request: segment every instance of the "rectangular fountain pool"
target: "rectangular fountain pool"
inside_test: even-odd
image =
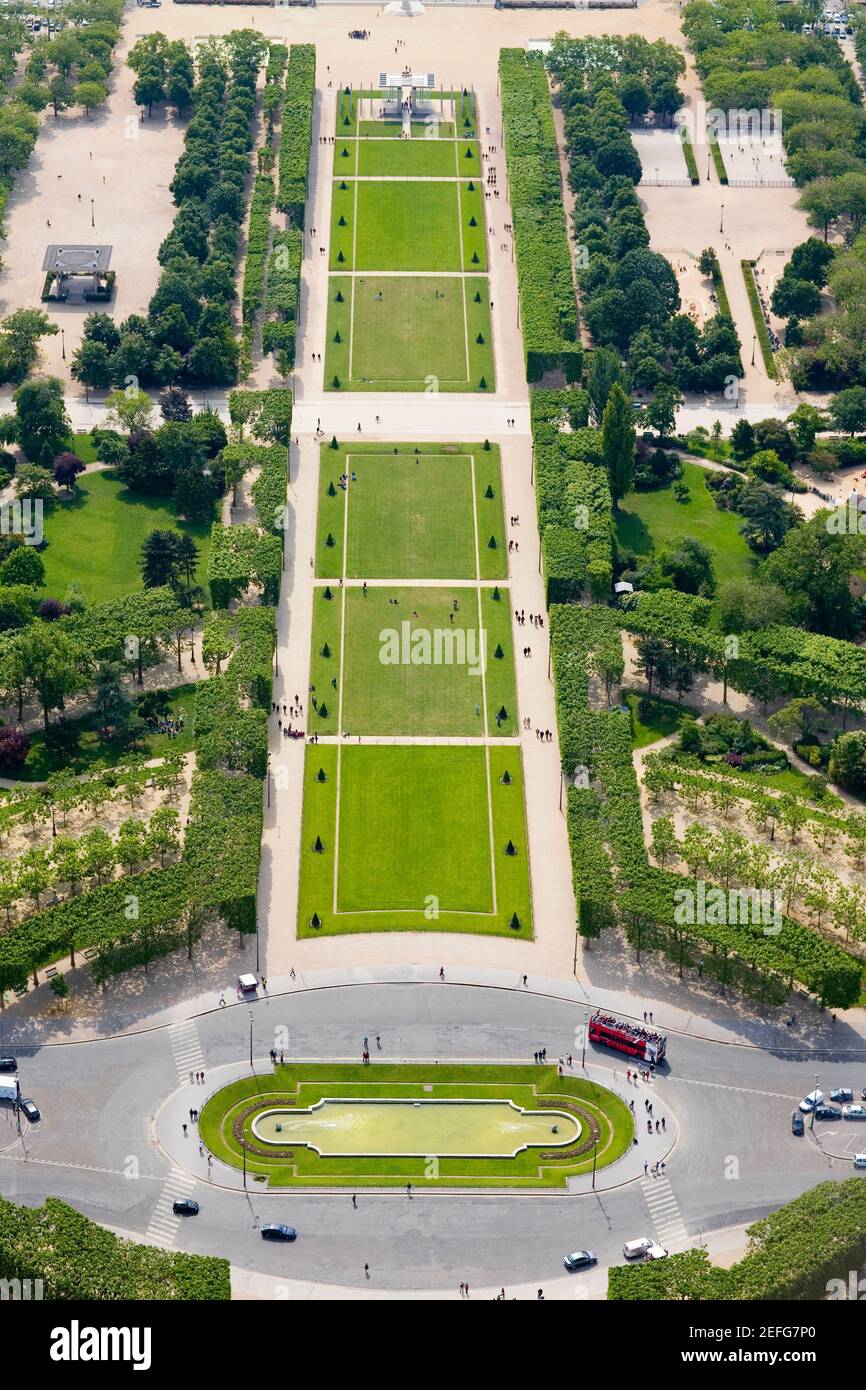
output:
[[[407,1100],[326,1098],[304,1112],[281,1109],[267,1110],[253,1120],[252,1131],[260,1142],[283,1146],[305,1145],[324,1156],[418,1156],[511,1157],[529,1147],[560,1147],[574,1144],[580,1137],[581,1125],[575,1116],[560,1110],[526,1111],[507,1100]]]

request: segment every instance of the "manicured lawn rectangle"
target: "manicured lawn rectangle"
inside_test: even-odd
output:
[[[705,484],[705,471],[696,465],[683,462],[682,479],[690,488],[690,501],[681,503],[676,500],[671,487],[649,492],[631,492],[616,513],[617,538],[621,548],[648,557],[654,548],[659,551],[686,536],[702,541],[712,552],[716,579],[719,584],[729,579],[747,577],[753,572],[755,561],[740,532],[742,520],[736,513],[718,510]]]
[[[386,449],[379,455],[354,452],[351,446],[335,451],[323,445],[317,553],[317,576],[337,579],[343,571],[344,524],[347,510],[347,494],[340,482],[342,474],[357,476],[348,486],[349,548],[345,572],[350,579],[413,578],[436,579],[478,577],[474,520],[477,513],[481,578],[498,579],[507,577],[507,557],[497,449],[486,452],[474,445],[472,456],[455,452],[415,453],[403,446],[398,454]],[[472,494],[473,475],[475,480],[475,507]]]
[[[494,391],[495,385],[487,277],[458,278],[417,276],[408,277],[336,276],[330,277],[325,384],[327,390]]]
[[[336,912],[334,898],[338,748],[334,745],[309,746],[306,753],[298,931],[300,936],[382,930],[452,930],[531,937],[532,929],[520,748],[490,748],[490,798],[485,750],[481,747],[378,746],[345,744],[339,751],[340,803]],[[493,847],[491,852],[489,805],[493,813]],[[495,870],[496,910],[492,905]],[[319,927],[309,925],[314,915],[319,919]],[[510,841],[516,853],[505,852]]]
[[[406,140],[380,139],[363,139],[358,142],[357,173],[362,176],[471,178],[478,173],[480,166],[477,142],[457,142],[431,137]],[[465,152],[467,147],[471,151],[468,158]]]
[[[357,184],[356,201],[357,230],[354,267],[358,271],[445,271],[462,269],[459,233],[457,184],[453,182],[415,181],[362,181]]]
[[[435,748],[403,745],[386,747],[348,746],[341,750],[337,899],[337,912],[423,910],[429,899],[436,898],[440,912],[493,912],[492,872],[485,756],[482,747]]]
[[[192,537],[199,549],[198,582],[204,584],[211,533],[211,524],[178,522],[172,502],[130,492],[109,472],[94,472],[81,475],[76,493],[67,501],[61,492],[59,501],[46,511],[44,521],[45,549],[40,552],[45,566],[45,594],[62,599],[70,586],[78,585],[89,602],[108,600],[141,588],[141,576],[138,564],[142,544],[152,530],[175,530]]]
[[[343,696],[342,732],[352,735],[454,735],[513,734],[517,727],[509,594],[505,588],[497,601],[489,588],[481,590],[481,631],[479,636],[479,599],[475,589],[370,587],[365,594],[360,587],[347,587],[329,604],[317,588],[313,640],[314,670],[325,642],[338,654],[320,627],[320,614],[338,641],[330,608],[345,602],[345,647],[342,672]],[[328,693],[328,716],[311,718],[312,731],[337,732],[335,693]],[[480,655],[486,647],[486,673],[482,681]],[[497,725],[497,716],[504,708],[506,714]],[[487,728],[484,719],[485,688]]]
[[[431,378],[468,387],[469,375],[467,352],[463,284],[460,278],[420,277],[356,277],[354,285],[354,318],[352,338],[351,377],[380,381],[386,388],[403,381],[414,381],[421,389]]]

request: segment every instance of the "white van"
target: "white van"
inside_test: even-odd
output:
[[[625,1244],[623,1248],[623,1255],[628,1260],[636,1259],[645,1257],[647,1253],[654,1245],[653,1239],[649,1237],[642,1237],[630,1241]]]
[[[652,1244],[650,1248],[646,1251],[645,1258],[647,1261],[660,1259],[668,1257],[668,1250],[657,1244]]]

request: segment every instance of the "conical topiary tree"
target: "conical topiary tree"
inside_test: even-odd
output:
[[[338,375],[335,374],[332,380],[332,385],[334,389],[340,389],[341,385],[341,381]]]
[[[516,856],[517,852],[516,848],[510,838],[505,848],[505,853],[510,857]]]
[[[473,157],[473,152],[471,148],[467,146],[464,157],[471,158]]]
[[[342,342],[342,338],[339,329],[335,331],[334,342],[338,344]]]
[[[471,260],[471,264],[479,264],[480,260],[477,252],[473,252]]]
[[[336,489],[334,484],[331,479],[327,491],[328,496],[332,497],[336,497]]]
[[[326,537],[325,546],[332,549],[335,545],[335,540],[332,533],[330,531]]]
[[[345,217],[341,214],[338,221],[338,225],[343,227],[347,225]]]
[[[509,924],[511,929],[517,931],[521,930],[521,922],[516,912],[512,916]]]
[[[345,263],[345,258],[344,254],[342,250],[340,250],[337,259],[339,263]]]
[[[329,659],[331,655],[331,651],[328,643],[325,642],[321,650],[321,654],[324,659]]]
[[[469,192],[475,191],[475,187],[474,183],[471,179],[468,183],[467,188]]]
[[[329,586],[326,586],[323,592],[323,598],[326,600],[331,600],[333,596]]]
[[[480,291],[476,291],[474,298],[474,303],[481,303],[481,296]]]
[[[323,701],[318,707],[318,713],[320,717],[324,719],[328,717],[328,711],[327,706]]]
[[[491,484],[488,484],[484,494],[485,498],[489,499],[493,499],[495,495]]]
[[[314,929],[319,929],[321,926],[321,920],[319,917],[317,912],[314,912],[310,919],[310,927]]]
[[[483,334],[479,332],[476,337],[476,344],[482,345],[485,341]]]
[[[343,121],[344,126],[350,126],[351,122],[348,114],[344,114]]]
[[[490,451],[492,447],[489,439],[485,439],[483,445],[483,449],[485,452]]]
[[[503,773],[501,781],[504,785],[510,785],[512,781],[512,778],[510,773],[507,768]]]
[[[344,147],[341,152],[341,157],[349,157],[349,153],[348,149]]]
[[[501,595],[497,584],[494,588],[491,596],[494,601],[500,601]]]
[[[494,652],[494,657],[497,659],[504,659],[504,651],[501,644],[497,644],[496,648]]]
[[[336,295],[335,302],[342,303],[344,302],[344,297],[341,290],[338,289]]]
[[[340,184],[340,191],[348,191],[348,184],[343,180]]]
[[[477,220],[474,215],[470,218],[469,225],[471,227],[477,227]]]
[[[319,783],[324,783],[327,779],[324,769],[320,767],[317,774],[316,779]]]
[[[497,549],[497,544],[495,536],[491,534],[491,535],[488,541],[488,548],[493,549]]]
[[[508,712],[504,705],[501,706],[499,711],[497,717],[500,721],[506,721],[509,717]]]
[[[479,389],[486,390],[487,388],[487,384],[485,376],[482,375],[479,381]]]
[[[329,447],[336,452],[339,448],[339,444],[336,435],[333,435]]]
[[[322,841],[319,835],[317,835],[313,848],[314,852],[321,854],[324,850],[324,846]]]

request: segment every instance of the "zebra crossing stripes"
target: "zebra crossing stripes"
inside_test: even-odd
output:
[[[195,1022],[188,1020],[182,1023],[171,1025],[168,1030],[172,1052],[180,1081],[188,1081],[190,1072],[204,1070],[205,1064]]]
[[[179,1169],[172,1169],[166,1180],[157,1202],[146,1232],[147,1238],[154,1243],[167,1248],[173,1246],[181,1220],[172,1210],[173,1202],[179,1198],[188,1197],[195,1187],[195,1178]]]
[[[659,1244],[679,1242],[686,1242],[688,1238],[676,1198],[670,1183],[665,1177],[651,1178],[646,1176],[641,1179],[641,1186]]]

